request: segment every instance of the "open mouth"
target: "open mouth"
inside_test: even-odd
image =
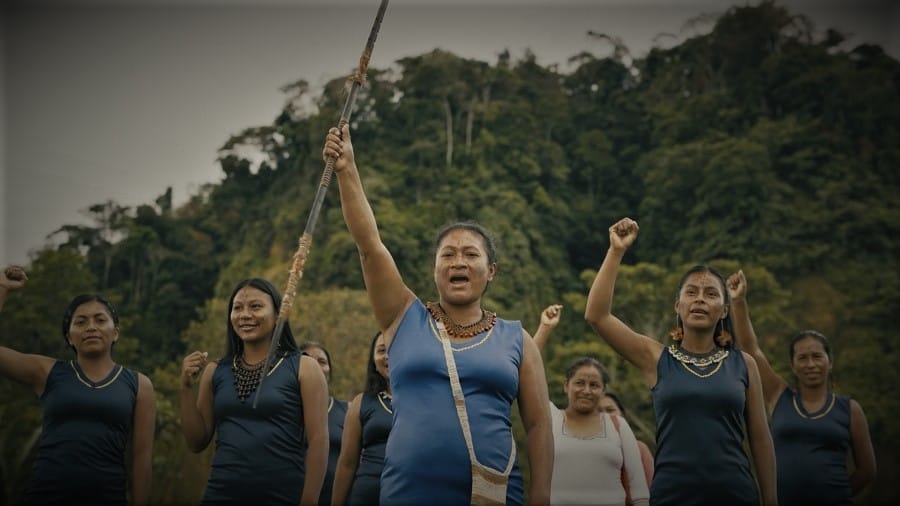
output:
[[[450,283],[453,284],[461,284],[466,283],[470,280],[467,276],[461,275],[450,276]]]

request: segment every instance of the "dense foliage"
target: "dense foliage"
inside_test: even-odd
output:
[[[758,334],[776,369],[788,376],[786,342],[799,328],[817,328],[833,339],[838,390],[857,398],[866,412],[879,458],[879,478],[868,494],[877,503],[893,498],[892,483],[897,477],[900,400],[892,388],[900,382],[900,352],[891,318],[900,304],[900,64],[871,44],[849,48],[836,31],[817,41],[808,21],[768,2],[760,6],[734,8],[719,19],[711,32],[632,61],[620,47],[609,56],[576,55],[571,73],[539,65],[530,54],[517,61],[503,53],[493,65],[438,51],[399,60],[393,70],[372,70],[358,100],[352,126],[358,164],[385,241],[410,286],[424,299],[435,298],[431,272],[432,234],[442,223],[475,218],[492,230],[500,243],[500,274],[487,293],[486,306],[535,330],[541,309],[554,301],[565,304],[563,320],[544,355],[552,397],[562,406],[562,372],[573,357],[591,353],[610,366],[611,388],[624,396],[640,438],[653,445],[653,416],[649,393],[638,374],[592,334],[582,317],[588,287],[607,247],[607,227],[623,215],[638,219],[642,231],[620,274],[613,311],[641,332],[664,339],[672,321],[676,278],[692,263],[710,262],[728,273],[743,267],[750,285],[749,297]],[[272,125],[250,128],[226,141],[221,150],[222,182],[206,185],[183,206],[173,207],[169,190],[153,203],[131,210],[108,200],[89,209],[94,226],[62,226],[59,247],[34,253],[27,288],[8,302],[0,322],[0,343],[24,351],[68,358],[57,325],[67,301],[81,291],[103,291],[120,306],[123,339],[116,359],[151,376],[160,402],[152,500],[161,503],[196,501],[202,492],[210,454],[188,455],[178,430],[177,379],[182,357],[190,350],[224,351],[225,301],[236,280],[261,275],[284,287],[286,270],[307,217],[322,169],[321,144],[344,102],[344,81],[338,78],[314,98],[303,80],[284,87],[286,104]],[[376,330],[365,295],[355,248],[342,220],[335,188],[326,198],[291,323],[300,339],[324,341],[335,358],[333,392],[345,400],[362,389],[367,342]],[[9,502],[19,499],[39,430],[39,407],[31,392],[9,382],[0,382],[4,402],[0,408],[0,476]],[[265,155],[259,165],[241,154],[249,150]],[[316,111],[302,107],[313,97]]]

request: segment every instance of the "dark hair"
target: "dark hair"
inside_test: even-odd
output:
[[[374,357],[374,353],[377,340],[381,336],[381,332],[379,331],[374,336],[371,343],[367,361],[367,370],[365,388],[365,393],[375,394],[388,389],[389,383],[387,378],[385,378],[379,374],[375,366]]]
[[[92,293],[87,294],[80,294],[71,300],[64,314],[62,322],[62,331],[65,342],[72,350],[77,352],[76,348],[68,341],[69,335],[69,331],[75,311],[82,305],[86,303],[95,301],[104,305],[115,326],[118,327],[119,323],[119,317],[112,303],[100,294]]]
[[[581,368],[587,366],[591,366],[597,369],[600,373],[604,388],[608,385],[610,378],[608,373],[603,365],[597,360],[591,357],[581,357],[574,360],[565,372],[565,377],[567,381]]]
[[[620,412],[623,419],[626,415],[626,411],[619,397],[616,393],[609,391],[605,391],[605,396],[613,400]]]
[[[724,331],[733,336],[734,332],[731,318],[730,303],[730,298],[725,279],[722,274],[712,267],[706,264],[698,264],[686,271],[680,280],[675,295],[675,301],[679,300],[681,290],[689,277],[693,274],[702,273],[707,273],[711,274],[717,278],[720,284],[725,306],[729,307],[725,317],[716,326],[714,333],[714,340],[717,344],[722,345],[717,338]],[[723,346],[727,348],[734,348],[734,339],[728,339]],[[683,324],[680,319],[676,314],[676,323],[683,328]],[[722,328],[720,332],[720,324]]]
[[[269,281],[259,278],[249,278],[238,282],[232,292],[228,302],[226,318],[227,338],[225,355],[222,360],[229,360],[243,353],[243,342],[234,329],[231,319],[231,314],[235,297],[240,290],[246,287],[253,287],[269,295],[273,302],[276,319],[281,307],[281,297],[277,289]],[[285,322],[277,344],[280,354],[299,351],[288,321]]]
[[[483,226],[473,221],[465,221],[451,223],[443,227],[437,232],[433,247],[435,255],[441,242],[446,235],[455,230],[465,230],[477,234],[481,236],[484,244],[485,251],[487,255],[488,265],[496,263],[497,254],[494,240]]]
[[[299,346],[299,351],[304,352],[311,348],[317,348],[323,351],[326,357],[328,363],[329,369],[329,376],[333,377],[333,373],[334,371],[331,356],[328,350],[324,346],[324,345],[316,341],[306,341]]]

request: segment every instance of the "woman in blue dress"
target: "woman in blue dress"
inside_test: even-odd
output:
[[[734,348],[730,338],[729,298],[724,279],[713,269],[704,265],[691,268],[680,281],[674,307],[677,325],[673,333],[674,343],[666,346],[657,340],[635,332],[610,312],[618,267],[626,250],[638,236],[638,225],[634,220],[624,218],[609,228],[609,249],[590,290],[584,317],[602,338],[625,359],[640,369],[651,392],[657,421],[657,448],[654,477],[650,491],[650,505],[743,505],[776,504],[775,466],[772,439],[767,424],[759,375],[756,365],[750,356]],[[745,438],[749,441],[756,481],[743,445]]]
[[[384,465],[385,448],[391,428],[392,420],[392,398],[389,380],[388,356],[383,337],[380,332],[373,338],[369,354],[365,390],[351,401],[345,421],[343,441],[335,481],[333,496],[335,505],[379,505],[381,475]]]
[[[156,406],[152,383],[147,376],[116,364],[112,357],[112,348],[120,337],[118,316],[112,304],[99,294],[85,294],[74,297],[63,316],[62,333],[75,354],[75,360],[59,360],[46,356],[21,353],[6,347],[0,347],[0,375],[30,386],[40,399],[42,410],[42,430],[32,474],[24,500],[25,504],[74,504],[123,505],[127,503],[128,468],[130,468],[131,488],[130,503],[146,505],[149,495]],[[0,309],[4,304],[8,293],[23,287],[28,277],[20,267],[8,267],[0,275]],[[131,445],[130,465],[126,465],[129,441]]]
[[[866,418],[857,401],[833,391],[831,382],[832,354],[828,339],[822,334],[813,330],[802,331],[794,335],[789,344],[790,367],[797,381],[797,388],[791,388],[786,380],[776,373],[760,348],[750,317],[746,296],[748,284],[742,270],[728,278],[728,288],[732,301],[736,340],[755,360],[760,372],[763,393],[771,418],[770,424],[775,448],[779,504],[783,506],[802,505],[852,505],[854,497],[875,479],[876,461]],[[848,452],[852,456],[854,467],[852,474],[847,469]]]
[[[329,443],[328,464],[319,499],[318,506],[329,506],[331,502],[331,497],[336,467],[341,448],[341,442],[345,418],[348,406],[346,401],[334,398],[333,393],[329,392],[328,407],[328,425]],[[300,345],[301,352],[309,355],[317,361],[325,376],[326,381],[330,384],[332,378],[333,366],[330,353],[323,344],[313,341],[307,341]]]
[[[537,348],[519,322],[504,320],[482,306],[482,295],[497,271],[493,242],[483,228],[473,223],[456,223],[441,230],[436,237],[433,275],[439,300],[425,304],[405,284],[390,253],[381,240],[374,216],[363,189],[355,162],[349,127],[342,130],[330,129],[323,151],[323,158],[334,157],[344,219],[356,244],[369,297],[390,356],[394,417],[382,474],[381,504],[469,504],[484,482],[473,480],[473,472],[486,473],[484,466],[503,476],[495,487],[484,487],[495,495],[504,495],[507,503],[518,504],[524,501],[523,481],[516,462],[511,416],[512,405],[516,400],[527,436],[530,469],[529,502],[547,505],[553,465],[553,447],[546,378]],[[466,409],[472,444],[467,443],[458,409]],[[451,387],[451,370],[455,370],[460,381],[455,395]],[[465,400],[456,405],[454,396]]]
[[[252,278],[238,282],[229,300],[226,352],[223,358],[205,368],[207,352],[195,351],[184,358],[181,379],[181,429],[189,448],[195,452],[203,451],[215,435],[216,448],[202,504],[295,504],[317,505],[327,463],[328,444],[327,421],[327,383],[321,369],[312,357],[300,354],[288,323],[278,338],[272,336],[281,301],[278,291],[267,280]],[[270,344],[277,346],[276,358],[267,371],[262,371]],[[264,373],[266,377],[255,408],[253,399]],[[196,398],[192,389],[193,378],[202,371]]]

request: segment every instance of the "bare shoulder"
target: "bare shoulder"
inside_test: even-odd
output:
[[[139,396],[141,392],[148,392],[152,394],[154,390],[154,386],[150,378],[146,375],[137,371],[138,383],[138,390]]]

